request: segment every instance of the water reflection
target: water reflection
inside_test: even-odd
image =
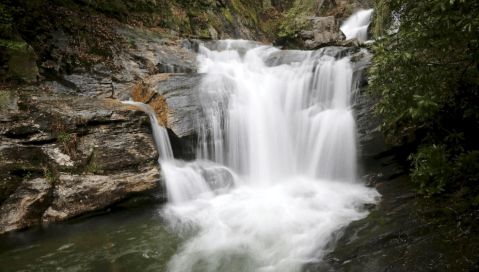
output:
[[[159,207],[126,210],[65,224],[49,225],[21,232],[0,235],[0,271],[135,271],[166,271],[166,263],[177,250],[180,240],[166,230],[158,213]]]

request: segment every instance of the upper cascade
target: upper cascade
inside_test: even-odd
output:
[[[366,41],[368,38],[368,33],[367,33],[371,18],[374,9],[370,9],[366,10],[361,10],[357,12],[347,19],[339,29],[345,34],[347,40],[353,39],[355,38],[360,41]]]
[[[311,178],[354,181],[356,177],[356,156],[355,125],[351,110],[352,68],[349,58],[336,59],[326,54],[307,52],[293,52],[290,58],[296,60],[287,65],[268,67],[266,62],[278,49],[265,46],[258,46],[248,51],[242,58],[236,50],[225,50],[217,53],[202,46],[199,71],[207,74],[200,86],[200,98],[204,111],[204,116],[199,119],[199,157],[230,167],[239,174],[262,183],[274,184],[278,180],[286,176],[307,175]]]

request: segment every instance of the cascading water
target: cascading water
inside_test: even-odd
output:
[[[331,247],[335,233],[352,221],[363,218],[367,213],[361,208],[366,203],[374,202],[379,193],[356,182],[356,129],[351,106],[353,86],[353,71],[349,57],[336,59],[326,50],[311,52],[291,52],[291,58],[298,60],[285,64],[272,60],[278,49],[244,41],[221,41],[218,45],[222,51],[216,52],[201,46],[198,59],[200,72],[205,75],[199,87],[202,110],[198,120],[198,161],[186,163],[168,159],[159,160],[165,178],[169,201],[162,213],[173,229],[187,240],[169,263],[169,271],[299,271],[305,263],[319,260]]]
[[[347,40],[355,38],[361,41],[366,41],[368,37],[368,33],[367,33],[373,11],[373,9],[366,10],[361,10],[354,14],[346,20],[340,28],[340,29],[345,35]]]
[[[172,160],[174,159],[173,153],[167,131],[165,127],[159,124],[159,120],[157,119],[156,114],[150,106],[140,102],[131,101],[131,100],[129,101],[123,101],[124,104],[129,104],[137,106],[141,108],[146,112],[147,112],[149,116],[153,134],[154,142],[155,140],[155,145],[159,153],[159,161]]]

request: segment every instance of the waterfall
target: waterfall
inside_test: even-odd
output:
[[[357,136],[352,107],[355,85],[350,57],[335,59],[334,49],[324,49],[313,52],[295,51],[281,51],[275,48],[244,41],[219,41],[215,52],[200,45],[198,60],[199,72],[205,75],[198,89],[202,110],[198,115],[198,140],[197,161],[185,162],[172,159],[159,160],[170,200],[161,212],[172,229],[186,240],[169,264],[169,271],[283,271],[288,272],[299,271],[305,263],[320,260],[333,246],[335,233],[353,221],[367,216],[362,205],[376,201],[378,193],[358,182],[356,164]]]
[[[361,10],[357,12],[347,19],[342,25],[340,29],[345,35],[347,40],[355,38],[361,41],[366,41],[368,37],[368,33],[367,33],[373,11],[373,9],[366,10]]]
[[[166,128],[165,128],[157,118],[157,116],[153,109],[150,106],[140,102],[131,101],[131,100],[129,101],[124,101],[121,103],[129,104],[137,106],[141,108],[148,113],[150,120],[155,145],[159,153],[159,161],[172,160],[174,159],[170,141],[168,135]]]

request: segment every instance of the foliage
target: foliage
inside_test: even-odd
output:
[[[429,145],[420,147],[417,153],[409,157],[413,162],[414,169],[411,172],[412,181],[418,183],[418,187],[417,191],[422,194],[426,194],[430,195],[439,193],[445,190],[447,185],[455,184],[469,184],[476,185],[479,180],[479,152],[475,151],[462,153],[452,160],[446,145]]]
[[[414,168],[411,173],[411,177],[413,181],[419,183],[419,187],[418,192],[422,194],[426,193],[429,194],[433,194],[442,192],[448,181],[451,177],[451,173],[452,171],[448,154],[445,145],[435,146],[437,145],[432,145],[426,146],[420,148],[417,154],[410,156],[413,161]]]
[[[466,0],[430,0],[424,1],[402,0],[377,0],[375,9],[374,34],[379,38],[373,46],[374,53],[369,82],[369,94],[380,98],[375,108],[376,114],[382,118],[381,129],[390,143],[400,144],[407,131],[414,131],[423,145],[412,158],[413,164],[412,178],[430,189],[420,188],[422,192],[430,194],[442,191],[445,185],[445,175],[439,168],[446,165],[445,159],[458,158],[451,166],[451,175],[457,177],[461,175],[459,165],[464,165],[464,160],[475,165],[477,159],[476,155],[479,147],[475,140],[479,137],[478,122],[479,112],[479,2]],[[399,33],[392,35],[386,34],[391,26],[391,20],[387,17],[389,12],[398,13],[401,19]],[[479,173],[474,167],[475,175]]]
[[[19,52],[18,51],[26,50],[25,49],[28,45],[26,42],[20,41],[5,40],[0,38],[0,48],[6,48],[7,51],[10,50]]]
[[[57,140],[61,145],[63,149],[70,157],[75,158],[77,157],[76,149],[77,143],[77,138],[76,134],[72,134],[65,132],[67,131],[67,127],[63,118],[60,113],[52,114],[52,128],[56,136]]]
[[[373,19],[371,30],[373,37],[378,38],[382,37],[386,32],[387,34],[387,30],[391,25],[391,12],[389,8],[388,4],[386,1],[378,0],[380,1],[376,1],[373,15],[374,21]]]
[[[63,142],[61,143],[65,143],[68,142],[74,138],[74,136],[70,134],[61,134],[57,136],[58,141]]]
[[[279,26],[279,30],[278,37],[283,38],[294,39],[299,37],[301,31],[306,27],[306,22],[304,18],[305,14],[300,12],[298,8],[293,8],[286,12],[284,17],[282,21]]]
[[[330,6],[334,5],[328,0],[324,1],[312,0],[294,0],[292,4],[292,9],[295,9],[302,13],[307,14],[312,16],[316,16],[325,15],[329,10]]]
[[[86,162],[87,163],[86,167],[86,171],[94,174],[103,172],[97,161],[98,160],[97,155],[98,157],[98,152],[95,146],[92,146],[92,152]]]
[[[8,6],[4,4],[0,4],[0,38],[8,38],[12,35],[13,29],[12,25],[13,19],[11,15],[11,8]]]

